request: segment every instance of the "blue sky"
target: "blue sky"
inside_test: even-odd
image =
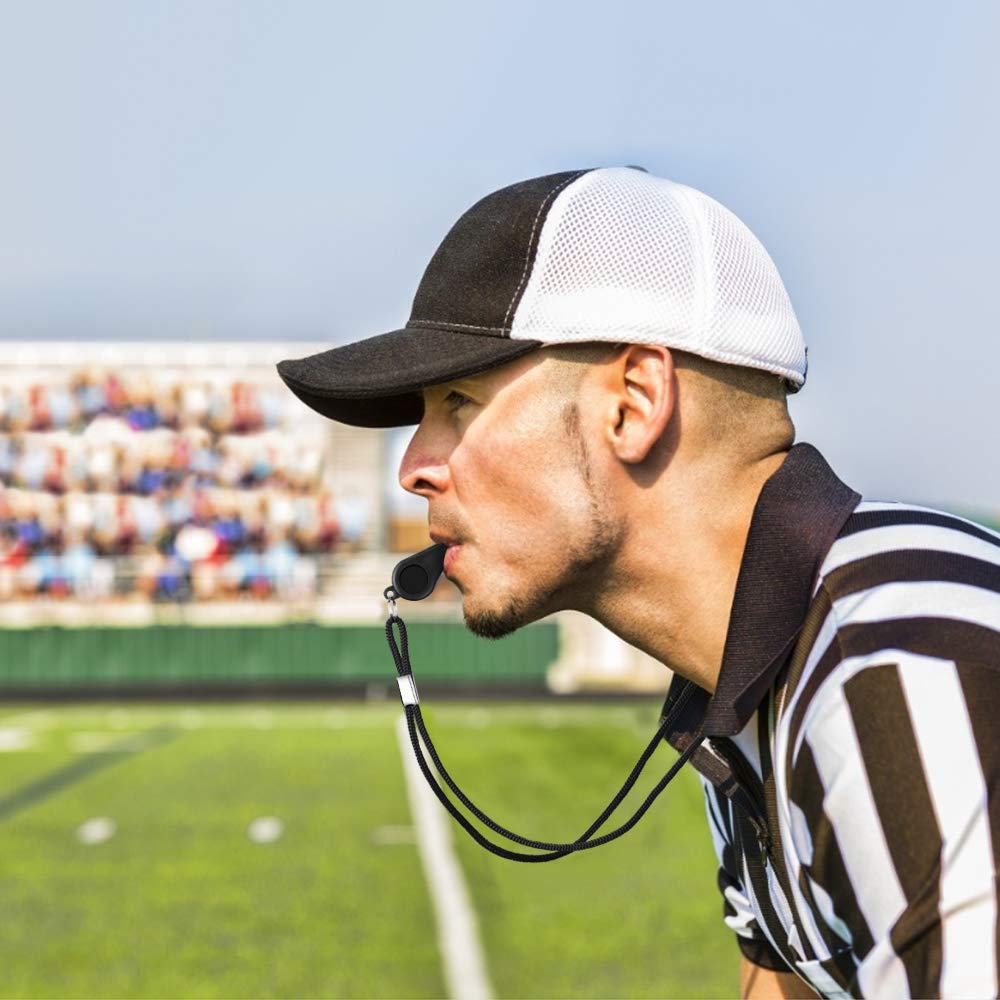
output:
[[[507,183],[560,169],[631,163],[702,189],[736,212],[768,247],[785,281],[809,346],[809,381],[789,403],[799,436],[820,448],[843,479],[866,496],[1000,511],[1000,312],[994,292],[1000,213],[1000,142],[995,123],[1000,74],[995,54],[1000,8],[984,1],[950,5],[837,3],[465,3],[61,2],[4,3],[0,58],[0,120],[5,124],[0,174],[0,338],[313,340],[320,349],[402,326],[423,267],[453,221],[480,196]]]

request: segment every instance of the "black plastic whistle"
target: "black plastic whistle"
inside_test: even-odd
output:
[[[411,601],[423,600],[432,593],[443,571],[444,557],[448,547],[445,543],[436,543],[406,558],[396,565],[392,573],[392,588],[398,597]]]

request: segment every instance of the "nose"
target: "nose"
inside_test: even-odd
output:
[[[430,448],[426,436],[422,437],[419,429],[410,442],[401,460],[398,481],[404,490],[427,498],[446,491],[449,479],[449,472],[446,458],[440,456],[438,448]]]

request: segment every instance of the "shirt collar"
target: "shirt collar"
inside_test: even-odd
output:
[[[739,732],[750,719],[787,659],[801,630],[811,602],[814,584],[823,558],[862,497],[838,478],[819,451],[808,442],[793,444],[781,466],[765,481],[754,507],[735,590],[717,687],[711,698],[703,689],[698,690],[667,740],[675,746],[685,745],[700,715],[704,719],[704,736],[731,736]],[[688,682],[676,674],[667,695],[662,718]]]

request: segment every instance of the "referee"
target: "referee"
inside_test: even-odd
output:
[[[489,194],[458,218],[424,271],[406,327],[278,365],[281,378],[304,403],[337,422],[372,427],[418,425],[398,470],[402,487],[427,499],[431,539],[450,544],[444,570],[462,594],[465,625],[477,635],[495,639],[564,608],[582,611],[674,671],[664,712],[686,691],[694,691],[667,740],[680,751],[706,736],[691,758],[703,784],[724,917],[741,952],[741,992],[745,996],[997,997],[998,986],[997,858],[1000,847],[1000,535],[954,515],[906,503],[867,501],[839,479],[815,446],[796,441],[786,399],[806,382],[807,348],[774,262],[746,226],[718,202],[692,188],[631,167],[579,170],[529,179]]]

